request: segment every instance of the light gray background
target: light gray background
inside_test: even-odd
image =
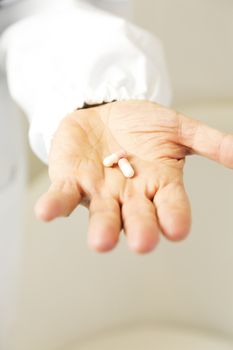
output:
[[[233,2],[230,0],[197,0],[193,1],[189,0],[148,0],[144,1],[138,0],[134,0],[136,22],[148,29],[159,36],[164,44],[174,89],[174,93],[176,100],[233,99],[233,72],[232,68],[233,58]]]
[[[34,220],[33,207],[36,200],[49,186],[46,172],[29,186],[25,215],[27,223],[25,237],[22,290],[15,332],[10,350],[40,350],[69,349],[69,344],[76,343],[77,338],[90,337],[90,333],[103,329],[141,322],[168,322],[209,329],[217,334],[232,334],[233,318],[232,248],[233,244],[232,227],[232,171],[199,157],[188,158],[185,174],[186,186],[191,200],[193,212],[193,226],[191,235],[184,243],[172,244],[163,240],[155,253],[141,258],[128,253],[123,235],[119,247],[110,255],[98,255],[91,252],[86,248],[87,212],[82,206],[69,219],[69,226],[66,219],[60,219],[48,225]],[[229,132],[233,132],[232,75],[231,71],[232,55],[232,12],[233,4],[231,0],[204,0],[156,0],[135,0],[135,21],[155,33],[163,40],[174,89],[174,106],[182,111]],[[34,180],[40,166],[38,161],[30,161],[31,176]]]

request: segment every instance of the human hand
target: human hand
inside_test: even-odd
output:
[[[64,118],[54,136],[49,157],[49,174],[51,181],[51,185],[48,191],[38,200],[35,210],[37,217],[44,221],[49,221],[61,216],[67,216],[81,203],[88,208],[90,213],[88,235],[89,246],[98,251],[107,251],[112,249],[118,241],[121,229],[124,229],[130,249],[136,252],[142,253],[151,252],[158,242],[161,231],[170,240],[175,241],[184,239],[190,230],[191,220],[191,214],[189,202],[183,185],[183,169],[186,155],[198,154],[216,161],[228,167],[233,168],[233,135],[224,134],[188,117],[157,104],[145,101],[129,101],[125,102],[115,102],[100,106],[76,111]],[[128,159],[135,170],[135,176],[129,180],[124,177],[118,167],[108,168],[103,167],[103,159],[108,155],[123,148],[129,155]]]

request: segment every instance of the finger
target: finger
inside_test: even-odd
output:
[[[188,234],[190,229],[191,223],[191,211],[189,201],[183,185],[179,183],[172,183],[158,190],[154,198],[154,202],[157,210],[157,214],[161,230],[164,234],[169,240],[178,241],[184,239]]]
[[[108,251],[114,248],[118,241],[122,224],[121,225],[120,207],[118,201],[110,197],[106,198],[99,196],[95,196],[91,201],[89,209],[90,213],[88,233],[88,240],[89,246],[93,249],[97,251],[102,252]]]
[[[122,214],[124,229],[126,234],[129,247],[132,251],[139,253],[147,253],[153,250],[159,241],[159,227],[157,221],[156,215],[155,208],[152,202],[147,198],[141,195],[131,197],[124,202],[122,208]]]
[[[35,206],[35,212],[36,216],[39,220],[46,221],[50,221],[58,217],[70,215],[73,210],[77,207],[81,200],[81,196],[79,188],[76,181],[65,180],[63,181],[54,182],[50,187],[47,193],[43,194],[37,202]]]
[[[215,129],[211,128],[204,124],[199,121],[194,120],[190,118],[180,115],[180,143],[187,147],[191,149],[197,154],[207,157],[224,165],[229,168],[233,168],[233,135],[221,132]]]

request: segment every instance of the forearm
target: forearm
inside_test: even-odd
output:
[[[47,162],[52,137],[62,119],[70,112],[86,105],[94,105],[112,101],[139,100],[150,100],[166,105],[170,103],[170,86],[164,61],[162,48],[159,41],[148,33],[122,19],[98,10],[92,6],[80,6],[76,6],[66,10],[50,12],[31,17],[12,26],[3,36],[0,45],[0,52],[2,52],[3,64],[6,68],[8,83],[11,95],[28,117],[30,121],[30,142],[33,150],[43,161]]]

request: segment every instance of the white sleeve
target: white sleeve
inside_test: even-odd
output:
[[[134,99],[155,101],[164,105],[169,105],[171,97],[170,85],[164,60],[162,47],[159,41],[147,32],[127,22],[123,19],[101,11],[91,6],[80,6],[69,9],[45,13],[25,19],[8,28],[3,35],[0,45],[8,80],[9,89],[12,97],[24,111],[28,117],[30,122],[29,138],[32,149],[42,161],[47,162],[51,139],[61,120],[69,113],[78,108],[82,108],[85,104],[98,104],[115,100],[125,100]]]

